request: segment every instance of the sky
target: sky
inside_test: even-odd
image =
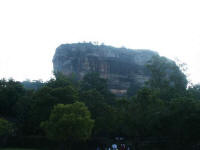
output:
[[[45,81],[53,77],[52,73],[53,69],[52,59],[56,49],[60,44],[82,42],[97,41],[106,45],[111,45],[117,47],[125,47],[133,49],[150,49],[158,52],[161,56],[165,56],[171,59],[178,59],[182,62],[187,64],[188,69],[187,72],[188,78],[194,84],[200,82],[200,5],[200,0],[0,0],[0,78],[12,78],[16,80],[21,81],[28,79],[32,80],[36,80],[40,79]]]

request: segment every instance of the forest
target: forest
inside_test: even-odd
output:
[[[0,147],[18,147],[44,149],[67,149],[71,150],[76,149],[95,149],[98,145],[102,150],[114,143],[120,144],[124,143],[130,146],[132,150],[155,150],[164,149],[168,150],[191,149],[199,149],[200,139],[200,85],[195,85],[189,84],[187,77],[184,73],[182,68],[174,63],[170,63],[163,57],[156,57],[146,66],[151,74],[151,77],[146,84],[131,95],[131,89],[127,90],[129,94],[122,97],[115,96],[108,90],[107,81],[94,72],[88,73],[81,81],[77,81],[73,76],[67,77],[58,72],[53,74],[55,77],[45,82],[39,81],[29,81],[19,82],[12,79],[0,79]],[[170,70],[170,74],[166,72]]]

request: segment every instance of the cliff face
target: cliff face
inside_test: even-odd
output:
[[[114,93],[120,95],[125,94],[128,88],[132,85],[143,86],[144,82],[148,80],[149,76],[148,72],[146,68],[146,63],[155,55],[159,55],[156,52],[148,50],[134,50],[123,48],[116,48],[109,46],[100,45],[100,46],[89,43],[78,43],[76,44],[63,44],[57,48],[53,60],[53,66],[55,72],[61,72],[67,75],[75,74],[79,78],[77,79],[82,79],[84,75],[90,72],[99,72],[100,76],[108,80],[109,89]]]

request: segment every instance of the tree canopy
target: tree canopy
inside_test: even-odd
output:
[[[35,138],[39,140],[35,143],[40,143],[40,137],[48,139],[69,145],[79,142],[87,143],[89,138],[93,142],[100,142],[96,139],[104,139],[107,143],[109,139],[113,139],[120,136],[132,142],[133,146],[139,143],[142,149],[149,143],[155,143],[155,138],[158,145],[163,145],[164,138],[164,146],[170,149],[191,149],[191,147],[198,145],[200,136],[200,88],[199,84],[187,87],[187,78],[181,70],[175,63],[170,61],[163,57],[155,57],[148,63],[147,68],[151,75],[147,84],[140,87],[133,86],[129,92],[133,91],[135,96],[129,97],[128,96],[120,97],[114,96],[109,90],[107,86],[107,81],[95,73],[89,73],[79,82],[60,74],[56,74],[55,78],[43,83],[37,88],[24,88],[22,83],[12,80],[0,79],[0,137],[10,134],[11,138],[19,139],[22,137]]]
[[[84,103],[78,102],[76,102],[72,104],[57,104],[52,110],[48,121],[42,122],[41,125],[44,129],[46,133],[49,138],[63,142],[72,143],[76,141],[83,141],[87,140],[90,136],[92,132],[92,129],[94,124],[94,120],[91,119],[90,113]]]

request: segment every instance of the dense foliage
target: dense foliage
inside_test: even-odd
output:
[[[0,119],[0,137],[11,134],[12,130],[12,124],[6,120],[1,118]]]
[[[72,78],[68,78],[59,73],[55,74],[55,78],[44,83],[35,81],[31,87],[31,82],[25,87],[19,81],[0,79],[0,117],[5,118],[0,120],[0,136],[10,133],[10,121],[13,125],[11,138],[32,137],[47,137],[59,142],[63,142],[69,145],[83,141],[88,142],[87,140],[98,142],[108,143],[109,139],[115,139],[115,137],[123,137],[130,142],[138,149],[145,149],[145,146],[153,146],[157,148],[164,146],[167,149],[191,149],[199,144],[200,140],[200,85],[195,85],[187,88],[187,81],[186,77],[176,65],[176,64],[162,57],[155,57],[148,64],[149,73],[152,75],[148,82],[132,97],[116,97],[108,90],[107,83],[105,79],[100,78],[98,74],[94,73],[87,74],[79,83]],[[35,88],[36,83],[39,85]]]
[[[0,118],[0,145],[4,145],[7,141],[8,136],[12,134],[13,129],[12,124],[8,121],[2,118]]]
[[[48,137],[54,140],[56,140],[60,141],[64,143],[73,143],[79,141],[84,141],[88,139],[90,137],[92,130],[94,122],[90,117],[90,113],[84,103],[78,102],[76,102],[72,104],[65,104],[67,105],[61,104],[57,104],[53,109],[51,113],[48,121],[45,121],[41,123],[41,127],[45,129],[46,132]]]

